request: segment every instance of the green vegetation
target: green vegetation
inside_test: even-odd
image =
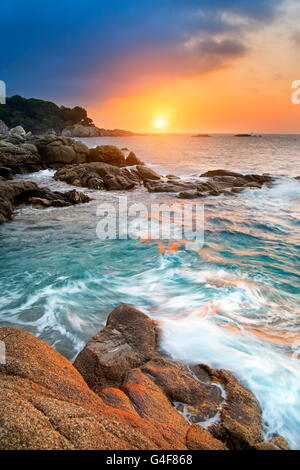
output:
[[[93,124],[92,120],[88,118],[86,110],[84,108],[77,106],[71,109],[63,106],[58,106],[53,102],[30,98],[30,100],[17,95],[6,99],[6,104],[0,105],[0,120],[4,121],[10,128],[20,124],[27,132],[30,131],[36,134],[43,133],[50,129],[60,132],[64,127],[79,123],[87,126]]]

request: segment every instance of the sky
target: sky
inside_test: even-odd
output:
[[[88,0],[0,0],[0,79],[6,82],[8,97],[14,94],[53,101],[60,105],[85,107],[97,126],[109,128],[120,128],[140,132],[259,132],[300,133],[300,105],[292,104],[292,82],[300,78],[300,1],[294,0]]]

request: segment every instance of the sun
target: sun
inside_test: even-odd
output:
[[[155,116],[153,120],[153,127],[158,130],[163,130],[167,128],[168,126],[168,120],[166,117],[162,116]]]

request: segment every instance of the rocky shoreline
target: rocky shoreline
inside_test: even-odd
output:
[[[51,194],[49,190],[39,188],[35,183],[28,181],[13,180],[14,175],[30,173],[49,168],[57,170],[53,178],[78,187],[99,190],[115,191],[119,190],[128,191],[142,186],[151,193],[173,193],[175,197],[188,200],[221,195],[234,196],[245,190],[254,190],[266,187],[271,187],[276,179],[269,175],[243,174],[222,169],[210,171],[187,179],[172,175],[162,176],[149,167],[132,152],[128,152],[127,157],[123,150],[111,145],[101,145],[90,149],[83,143],[69,137],[52,135],[42,136],[35,136],[27,132],[20,126],[6,131],[2,125],[2,133],[0,137],[0,223],[9,219],[13,216],[14,206],[21,204],[32,204],[38,208],[67,205],[87,202],[91,200],[81,192],[75,191],[69,191],[69,195],[60,193]]]
[[[274,450],[288,449],[288,444],[281,436],[274,436],[268,443],[264,439],[261,411],[258,400],[229,371],[212,369],[203,364],[190,367],[171,360],[159,349],[160,339],[159,325],[134,308],[122,305],[109,314],[106,327],[91,339],[72,364],[50,347],[30,334],[16,328],[0,327],[0,340],[5,342],[7,363],[0,365],[0,448],[5,449],[113,449]],[[103,145],[90,149],[83,143],[69,137],[35,136],[18,127],[0,135],[0,224],[12,218],[15,208],[25,204],[41,209],[53,206],[61,207],[90,202],[90,197],[74,189],[62,193],[39,187],[35,182],[19,178],[14,175],[36,172],[47,168],[56,169],[54,178],[77,187],[109,191],[129,191],[142,187],[151,193],[171,193],[184,200],[224,195],[233,197],[245,190],[255,190],[274,185],[275,178],[269,175],[243,174],[226,170],[214,170],[186,179],[172,175],[162,176],[146,165],[132,151],[126,154],[115,146]]]
[[[0,397],[1,449],[121,449],[228,450],[280,450],[290,448],[284,438],[275,435],[268,443],[264,439],[260,405],[256,399],[229,371],[215,370],[203,364],[190,367],[171,360],[159,350],[160,338],[159,325],[140,311],[126,305],[120,305],[108,315],[106,327],[91,339],[72,364],[49,346],[30,334],[17,328],[5,327],[0,328],[0,339],[6,345],[6,364],[0,364]]]

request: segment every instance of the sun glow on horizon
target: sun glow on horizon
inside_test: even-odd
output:
[[[153,127],[156,129],[161,131],[167,129],[169,125],[169,119],[165,116],[157,116],[159,115],[155,116],[152,122]]]

